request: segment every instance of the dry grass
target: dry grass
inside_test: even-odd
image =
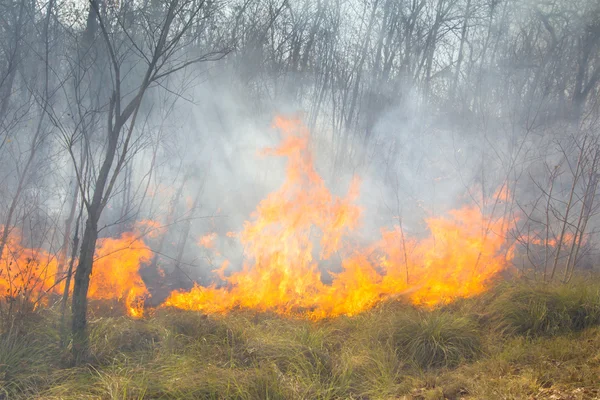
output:
[[[264,314],[236,313],[222,318],[175,310],[160,310],[151,318],[136,322],[126,317],[96,317],[90,323],[91,364],[74,368],[67,367],[68,351],[59,349],[57,319],[51,310],[28,320],[26,333],[0,336],[0,398],[17,399],[383,399],[562,399],[598,399],[597,383],[600,372],[600,330],[598,285],[580,282],[569,287],[540,287],[515,283],[504,284],[482,297],[459,302],[432,312],[421,311],[398,303],[389,303],[356,317],[317,322],[291,320]]]

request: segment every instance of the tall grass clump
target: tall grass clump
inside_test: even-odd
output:
[[[430,312],[420,312],[400,318],[396,324],[393,334],[393,341],[400,354],[405,356],[413,363],[419,367],[424,369],[436,367],[454,367],[462,361],[474,359],[481,351],[481,341],[477,324],[467,316],[441,311],[434,311]]]
[[[40,357],[41,353],[40,349],[32,344],[28,338],[19,336],[12,334],[7,334],[0,336],[0,386],[4,389],[11,387],[15,384],[15,377],[28,370],[28,363],[34,361]]]
[[[55,344],[52,340],[53,328],[31,326],[28,332],[18,329],[0,333],[0,398],[14,398],[21,395],[29,396],[36,386],[43,382],[43,376],[58,365],[60,357]]]
[[[568,285],[534,285],[516,284],[502,287],[490,306],[491,317],[496,320],[502,330],[510,334],[518,334],[535,337],[575,332],[600,324],[600,286],[593,283],[576,282]]]

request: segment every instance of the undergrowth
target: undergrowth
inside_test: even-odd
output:
[[[316,322],[288,319],[272,315],[238,311],[227,316],[210,316],[178,310],[160,309],[143,321],[121,316],[94,317],[90,321],[89,332],[91,356],[87,365],[72,368],[69,363],[69,348],[59,348],[58,314],[52,309],[33,315],[22,326],[0,335],[0,399],[393,399],[443,399],[598,398],[597,379],[600,374],[600,285],[593,282],[577,282],[570,285],[544,286],[512,282],[502,284],[480,297],[460,301],[429,311],[396,302],[386,303],[360,315]]]

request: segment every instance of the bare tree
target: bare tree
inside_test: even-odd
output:
[[[101,15],[99,3],[95,0],[90,0],[91,13],[95,13],[98,19],[99,31],[107,53],[112,74],[110,100],[106,111],[107,119],[105,133],[107,145],[95,178],[94,186],[90,198],[86,195],[82,181],[80,186],[86,210],[87,218],[81,241],[81,248],[74,280],[72,311],[73,354],[76,363],[85,359],[87,350],[86,318],[87,310],[87,293],[93,266],[95,245],[98,237],[100,217],[111,196],[118,177],[130,157],[130,147],[143,99],[150,87],[161,82],[171,75],[191,65],[201,62],[220,59],[226,54],[228,50],[221,50],[193,57],[181,52],[191,38],[185,36],[198,18],[205,2],[171,0],[164,5],[165,12],[158,21],[149,20],[147,43],[151,45],[147,48],[142,47],[130,36],[121,15],[116,15],[117,22],[112,28],[119,30],[124,41],[129,41],[125,51],[122,43],[115,43],[114,34],[107,22]],[[123,58],[135,53],[145,64],[143,76],[136,86],[133,98],[124,91]],[[78,175],[81,179],[81,171],[78,167]]]

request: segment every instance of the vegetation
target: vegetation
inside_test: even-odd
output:
[[[568,281],[589,263],[599,222],[598,181],[600,162],[600,7],[597,0],[343,0],[146,0],[142,1],[74,0],[0,0],[0,294],[10,297],[10,307],[0,303],[0,313],[12,319],[14,299],[23,296],[35,303],[64,284],[64,311],[70,303],[73,356],[85,364],[88,354],[87,303],[95,291],[89,277],[98,275],[100,242],[135,231],[136,236],[153,236],[146,283],[153,287],[187,288],[214,279],[209,273],[224,262],[197,239],[217,233],[221,245],[240,229],[260,199],[270,192],[280,169],[255,159],[257,149],[271,144],[267,121],[287,110],[300,113],[311,134],[310,146],[321,174],[334,193],[346,192],[352,174],[362,178],[373,224],[366,224],[364,238],[391,225],[401,234],[402,254],[394,258],[396,266],[404,264],[409,282],[408,253],[404,232],[419,232],[424,220],[465,200],[486,212],[486,219],[501,218],[507,241],[521,244],[526,254],[519,266],[547,282]],[[416,344],[397,337],[406,354],[434,353],[431,360],[416,363],[421,366],[455,364],[457,355],[438,353],[436,319],[422,318],[432,333]],[[577,306],[553,314],[552,298],[537,305],[540,320],[525,331],[545,331],[546,318],[561,318],[563,325],[593,323],[579,319]],[[478,345],[462,339],[455,345],[476,354]],[[519,312],[504,322],[511,330],[525,314]],[[480,232],[487,240],[491,223]],[[140,225],[154,227],[137,235]],[[239,247],[223,257],[232,260]]]
[[[600,292],[598,287],[589,287],[580,283],[561,286],[551,286],[535,285],[528,287],[515,287],[504,290],[492,304],[491,307],[499,317],[502,326],[506,329],[515,333],[530,336],[550,335],[560,333],[579,331],[588,327],[600,324]]]
[[[593,397],[600,370],[600,284],[576,280],[594,261],[600,222],[600,2],[596,0],[146,0],[142,1],[74,0],[0,0],[0,398],[241,398],[296,399],[451,398]],[[369,307],[380,298],[363,296],[369,273],[396,267],[396,281],[418,291],[420,247],[439,249],[435,257],[457,277],[459,264],[478,278],[484,264],[494,275],[513,266],[534,281],[505,283],[478,298],[427,311],[392,302],[360,315],[315,322],[244,312],[218,317],[161,308],[139,320],[113,314],[107,299],[128,301],[129,313],[140,316],[146,299],[156,306],[174,290],[221,283],[212,272],[243,267],[248,235],[239,234],[262,197],[290,202],[290,196],[268,196],[280,180],[281,164],[255,157],[258,149],[273,145],[267,122],[286,111],[299,112],[310,133],[308,158],[333,194],[346,193],[365,213],[342,206],[327,191],[298,196],[321,210],[313,220],[332,227],[334,245],[279,246],[279,237],[313,239],[302,232],[271,233],[276,246],[265,246],[263,259],[311,261],[319,249],[331,256],[318,265],[335,274],[348,265],[337,250],[348,225],[362,229],[351,242],[379,236],[392,251],[377,260],[347,291]],[[439,232],[426,223],[458,205],[482,212],[472,219],[454,214],[477,238],[457,242],[454,227]],[[293,228],[308,212],[302,203],[292,207],[258,207],[279,222],[275,209],[287,214]],[[416,247],[411,239],[428,229],[434,242]],[[453,284],[479,292],[480,287],[454,278]],[[476,261],[461,257],[476,244]],[[346,184],[356,176],[364,186],[360,190]],[[452,248],[460,257],[450,257],[438,248]],[[290,248],[290,258],[279,257],[280,247]],[[100,301],[103,310],[89,310],[87,304]],[[311,169],[309,182],[322,185]],[[337,207],[321,207],[325,198]]]
[[[600,372],[600,295],[600,283],[579,281],[568,286],[539,286],[515,282],[501,284],[481,297],[465,300],[431,311],[420,310],[398,302],[389,302],[361,315],[316,322],[286,319],[275,315],[235,312],[226,316],[210,316],[178,310],[157,309],[152,317],[135,321],[128,317],[93,315],[90,319],[90,349],[93,361],[86,365],[70,368],[70,351],[59,346],[58,312],[51,308],[16,322],[11,332],[5,332],[0,339],[0,389],[4,398],[69,399],[379,399],[397,398],[418,399],[598,398],[597,377]]]
[[[422,368],[441,366],[451,367],[457,364],[464,359],[473,359],[480,351],[480,339],[478,333],[478,326],[467,316],[437,311],[435,312],[425,312],[415,315],[407,314],[395,324],[398,326],[394,329],[394,340],[396,347],[418,366]]]

